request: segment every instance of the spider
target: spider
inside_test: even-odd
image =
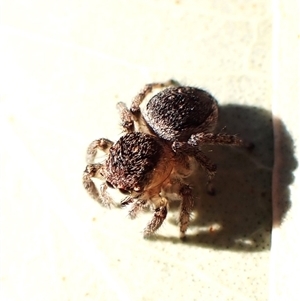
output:
[[[194,204],[192,188],[186,179],[194,172],[195,160],[208,174],[207,188],[209,193],[213,194],[212,180],[216,173],[217,166],[201,151],[201,144],[215,144],[243,146],[244,142],[236,136],[223,133],[214,134],[213,131],[216,126],[218,118],[218,108],[217,101],[206,91],[194,87],[180,86],[174,79],[163,83],[155,83],[147,84],[133,100],[129,110],[122,101],[117,104],[122,126],[125,132],[116,143],[104,138],[93,141],[89,146],[87,152],[87,166],[83,174],[83,185],[91,197],[103,205],[108,207],[115,203],[107,192],[108,187],[117,189],[123,194],[128,195],[121,202],[121,207],[130,205],[129,217],[133,219],[146,207],[150,207],[154,212],[153,217],[144,229],[144,237],[150,236],[161,226],[167,215],[170,199],[167,195],[175,191],[180,199],[179,220],[180,238],[184,238],[190,219]],[[147,95],[157,88],[163,89],[149,100],[142,114],[140,106]],[[95,158],[98,150],[102,151],[107,155],[104,163],[95,163]],[[93,182],[93,177],[104,181],[98,189]]]

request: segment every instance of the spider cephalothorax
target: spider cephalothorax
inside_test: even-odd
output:
[[[157,185],[165,180],[171,171],[172,152],[170,152],[164,143],[154,136],[138,132],[132,132],[124,135],[111,147],[105,164],[106,174],[106,182],[115,188],[131,193],[136,192],[140,193]]]
[[[93,141],[90,145],[87,152],[87,160],[88,164],[83,175],[83,184],[88,193],[101,204],[108,206],[113,202],[107,191],[107,187],[116,188],[122,193],[129,195],[122,201],[122,205],[131,205],[129,216],[134,219],[137,214],[147,206],[154,210],[154,214],[152,219],[144,230],[144,236],[152,235],[161,225],[167,214],[167,210],[170,199],[167,198],[167,191],[171,189],[176,191],[181,201],[179,218],[180,236],[184,237],[187,229],[194,202],[192,194],[192,189],[186,179],[192,173],[191,158],[195,159],[208,173],[208,191],[212,193],[211,181],[216,172],[216,166],[201,150],[201,144],[218,144],[243,145],[242,140],[235,136],[222,133],[216,134],[212,133],[216,125],[218,117],[218,108],[216,100],[206,91],[192,87],[179,86],[173,80],[165,83],[156,83],[147,85],[134,99],[129,111],[124,103],[117,103],[123,127],[126,132],[116,143],[104,138]],[[153,88],[166,88],[150,99],[143,114],[140,111],[140,105]],[[94,163],[97,150],[105,152],[107,157],[104,163]],[[97,190],[92,178],[100,178],[104,183]],[[141,125],[146,123],[146,127]]]

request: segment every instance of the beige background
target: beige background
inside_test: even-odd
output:
[[[26,1],[1,1],[1,97],[0,103],[1,131],[1,255],[0,260],[1,300],[260,300],[296,300],[299,265],[299,181],[297,163],[299,156],[299,6],[296,1],[267,1],[263,0],[197,1]],[[199,198],[186,244],[179,241],[176,223],[176,210],[171,212],[154,240],[143,240],[141,231],[149,219],[149,214],[141,215],[136,221],[129,221],[124,210],[106,210],[90,199],[81,185],[86,147],[94,139],[102,137],[117,139],[121,133],[115,107],[118,101],[129,103],[143,85],[153,81],[164,81],[173,78],[187,85],[194,85],[208,90],[219,100],[221,111],[219,128],[226,124],[228,130],[254,142],[257,146],[252,153],[226,148],[208,148],[214,161],[218,163],[219,171],[216,181],[217,195],[209,198],[203,191],[203,182],[194,182],[196,194]],[[271,206],[273,210],[273,227],[271,244]]]

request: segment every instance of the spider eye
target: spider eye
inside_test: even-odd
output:
[[[125,195],[129,195],[130,193],[130,191],[123,189],[119,189],[120,192]]]
[[[107,186],[111,188],[115,188],[114,187],[109,181],[106,181]]]

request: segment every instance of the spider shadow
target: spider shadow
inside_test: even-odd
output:
[[[280,186],[276,190],[281,192],[281,197],[272,202],[272,183],[274,156],[273,118],[271,112],[259,108],[237,105],[226,105],[220,107],[220,118],[216,133],[226,126],[226,133],[236,133],[240,137],[255,144],[254,149],[250,151],[236,147],[222,146],[206,146],[202,148],[218,166],[217,174],[214,180],[214,186],[217,193],[213,196],[208,195],[205,189],[206,177],[202,170],[191,178],[190,182],[194,189],[194,194],[196,201],[194,215],[184,243],[188,244],[217,249],[227,249],[239,251],[262,251],[270,248],[272,224],[276,225],[280,224],[291,205],[289,194],[289,185],[293,180],[292,172],[297,165],[293,150],[293,142],[284,125],[279,119],[274,118],[274,122],[281,135],[281,159],[284,164],[284,168],[280,173]],[[157,234],[154,240],[170,241],[174,243],[179,243],[180,239],[173,237],[168,238]],[[170,208],[171,216],[174,209],[178,213],[178,205],[175,201]],[[171,222],[178,224],[175,218],[171,218]]]

